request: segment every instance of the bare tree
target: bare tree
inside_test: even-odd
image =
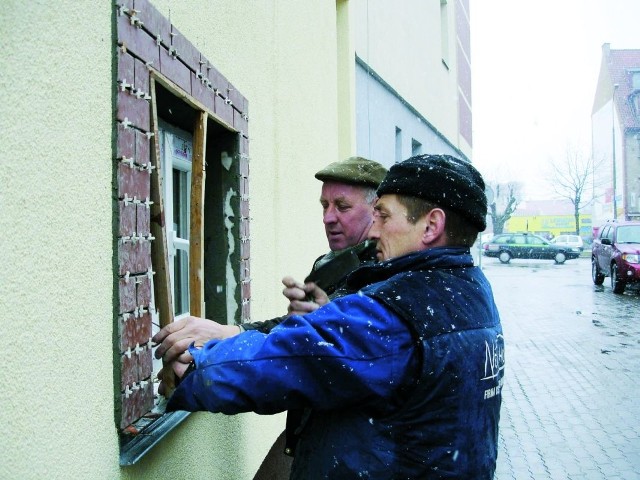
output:
[[[580,212],[594,201],[591,188],[593,184],[592,181],[595,169],[598,169],[604,160],[595,161],[592,156],[584,155],[574,148],[567,147],[565,158],[560,161],[551,161],[549,179],[553,187],[556,194],[561,198],[568,199],[572,204],[574,208],[575,228],[576,234],[580,234]]]
[[[516,182],[498,183],[489,182],[488,184],[493,193],[493,198],[489,204],[489,214],[492,220],[494,234],[498,234],[503,233],[506,222],[511,218],[521,200],[522,185]]]

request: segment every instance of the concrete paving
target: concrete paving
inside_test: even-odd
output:
[[[583,479],[632,480],[640,478],[640,389],[637,384],[640,375],[640,293],[629,290],[620,296],[613,294],[607,279],[601,288],[591,283],[589,258],[579,258],[557,266],[553,261],[513,260],[507,266],[487,257],[481,259],[481,266],[492,284],[502,320],[506,347],[505,383],[501,416],[499,455],[495,480]]]

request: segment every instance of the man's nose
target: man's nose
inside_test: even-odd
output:
[[[338,222],[337,221],[337,217],[335,208],[331,207],[327,207],[324,212],[323,215],[323,220],[324,224],[329,224]]]
[[[375,218],[374,218],[371,226],[368,232],[367,237],[370,239],[376,240],[379,239],[380,235],[379,234],[378,223]]]

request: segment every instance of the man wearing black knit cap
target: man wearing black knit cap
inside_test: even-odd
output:
[[[420,155],[393,165],[378,189],[379,196],[369,237],[377,241],[378,263],[361,267],[348,276],[347,287],[351,293],[305,315],[292,315],[267,335],[253,330],[226,340],[209,342],[201,348],[190,347],[195,363],[169,400],[168,410],[203,410],[232,414],[249,411],[266,414],[302,407],[313,409],[299,439],[290,477],[294,479],[337,478],[493,479],[497,455],[498,428],[504,370],[504,341],[499,317],[488,280],[474,264],[469,250],[478,233],[485,228],[486,200],[482,176],[468,163],[447,155]],[[304,287],[304,292],[320,296],[311,283]]]

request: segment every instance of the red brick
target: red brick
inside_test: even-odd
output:
[[[172,45],[177,51],[178,56],[190,70],[197,71],[199,70],[200,53],[186,37],[180,33],[178,29],[172,24],[172,31],[174,35],[172,37]]]
[[[250,240],[246,240],[242,242],[241,241],[240,249],[241,255],[241,259],[245,260],[250,258]]]
[[[124,83],[128,86],[134,84],[135,76],[135,58],[128,53],[118,50],[118,69],[117,78],[119,83]],[[119,86],[121,90],[122,88]]]
[[[118,247],[119,275],[122,276],[128,272],[132,275],[148,272],[151,266],[151,251],[150,242],[146,241],[139,241],[135,242],[119,242]]]
[[[126,119],[135,126],[146,132],[150,130],[150,102],[142,98],[138,98],[134,95],[126,91],[124,92],[119,90],[117,100],[117,109],[116,116],[118,121],[122,122]]]
[[[240,214],[242,218],[249,218],[250,214],[249,202],[246,200],[241,200],[240,203]]]
[[[123,278],[119,278],[119,313],[122,314],[126,312],[132,312],[136,308],[137,304],[137,296],[135,280],[131,278],[127,281]]]
[[[246,112],[245,111],[245,98],[230,82],[228,85],[227,92],[226,96],[231,100],[234,107],[242,113]]]
[[[136,90],[140,90],[146,94],[150,94],[150,76],[149,69],[144,63],[137,59],[135,61],[135,82],[134,82]]]
[[[191,84],[192,92],[192,96],[206,107],[212,114],[215,109],[215,95],[212,89],[208,88],[198,79],[194,73],[192,73]]]
[[[135,355],[121,355],[120,360],[121,383],[120,387],[121,391],[124,391],[126,386],[134,383],[138,381],[138,370],[137,359]]]
[[[132,200],[134,196],[138,199],[143,201],[150,197],[150,177],[149,172],[140,170],[136,168],[132,168],[127,165],[120,163],[118,165],[117,179],[118,189],[118,197],[123,199],[126,193]]]
[[[242,299],[249,299],[251,296],[251,286],[250,282],[246,282],[241,284],[241,289]]]
[[[245,155],[241,154],[239,162],[239,172],[242,178],[249,178],[249,158]]]
[[[131,128],[125,128],[122,124],[118,123],[117,126],[117,143],[116,158],[123,158],[121,157],[133,158],[135,155],[135,130]]]
[[[136,0],[136,9],[140,11],[137,15],[144,24],[144,29],[151,33],[152,38],[155,40],[158,35],[160,35],[162,43],[167,46],[169,46],[171,42],[171,25],[168,19],[162,15],[160,13],[148,0]]]
[[[118,236],[121,237],[126,236],[130,236],[136,233],[136,206],[132,203],[128,203],[126,206],[124,201],[118,201],[119,209],[119,227]]]
[[[137,368],[138,366],[138,378],[141,380],[145,380],[149,379],[153,373],[153,366],[152,349],[146,348],[136,356],[138,361]]]
[[[201,69],[206,75],[212,84],[212,88],[219,90],[221,94],[225,97],[227,96],[228,87],[229,83],[225,77],[212,65],[211,65],[209,61],[202,57],[202,61],[206,62],[202,65]]]
[[[146,308],[150,305],[151,301],[151,283],[149,277],[145,275],[140,276],[136,277],[137,283],[137,305],[142,306]]]
[[[250,238],[250,227],[249,220],[244,218],[243,217],[240,221],[240,234],[241,238]]]
[[[137,218],[136,229],[138,236],[148,236],[150,233],[150,209],[144,204],[137,204]]]
[[[215,98],[215,113],[217,117],[218,117],[229,126],[233,126],[233,107],[225,102],[224,98],[217,96]]]
[[[145,386],[134,391],[127,398],[124,392],[121,396],[121,417],[120,428],[123,429],[141,417],[146,413],[153,408],[153,384],[149,381]]]
[[[119,317],[120,348],[120,352],[123,353],[130,349],[135,349],[136,345],[143,345],[148,342],[152,332],[151,317],[148,312],[136,318],[133,314],[129,315],[126,321],[121,317]]]
[[[171,80],[186,92],[190,94],[191,92],[191,72],[181,61],[172,57],[165,48],[161,48],[160,55],[160,72]]]
[[[242,305],[241,321],[244,322],[250,321],[251,317],[250,302],[248,302]]]
[[[248,128],[248,124],[242,114],[235,108],[233,108],[233,126],[236,130],[241,131],[243,135],[247,133]]]
[[[240,177],[239,180],[239,186],[240,196],[243,197],[247,197],[249,194],[249,179],[245,177]]]
[[[239,153],[249,156],[249,143],[248,134],[247,136],[245,132],[245,136],[240,137],[240,144]]]
[[[158,68],[159,62],[159,46],[156,44],[155,37],[151,37],[146,31],[135,26],[131,25],[130,18],[128,15],[117,16],[117,28],[118,44],[141,59],[145,63],[151,63],[154,67]]]
[[[240,261],[240,281],[250,280],[250,261],[248,258]]]
[[[135,130],[135,147],[136,145],[135,163],[139,165],[146,165],[151,162],[150,155],[150,139],[145,133]]]

